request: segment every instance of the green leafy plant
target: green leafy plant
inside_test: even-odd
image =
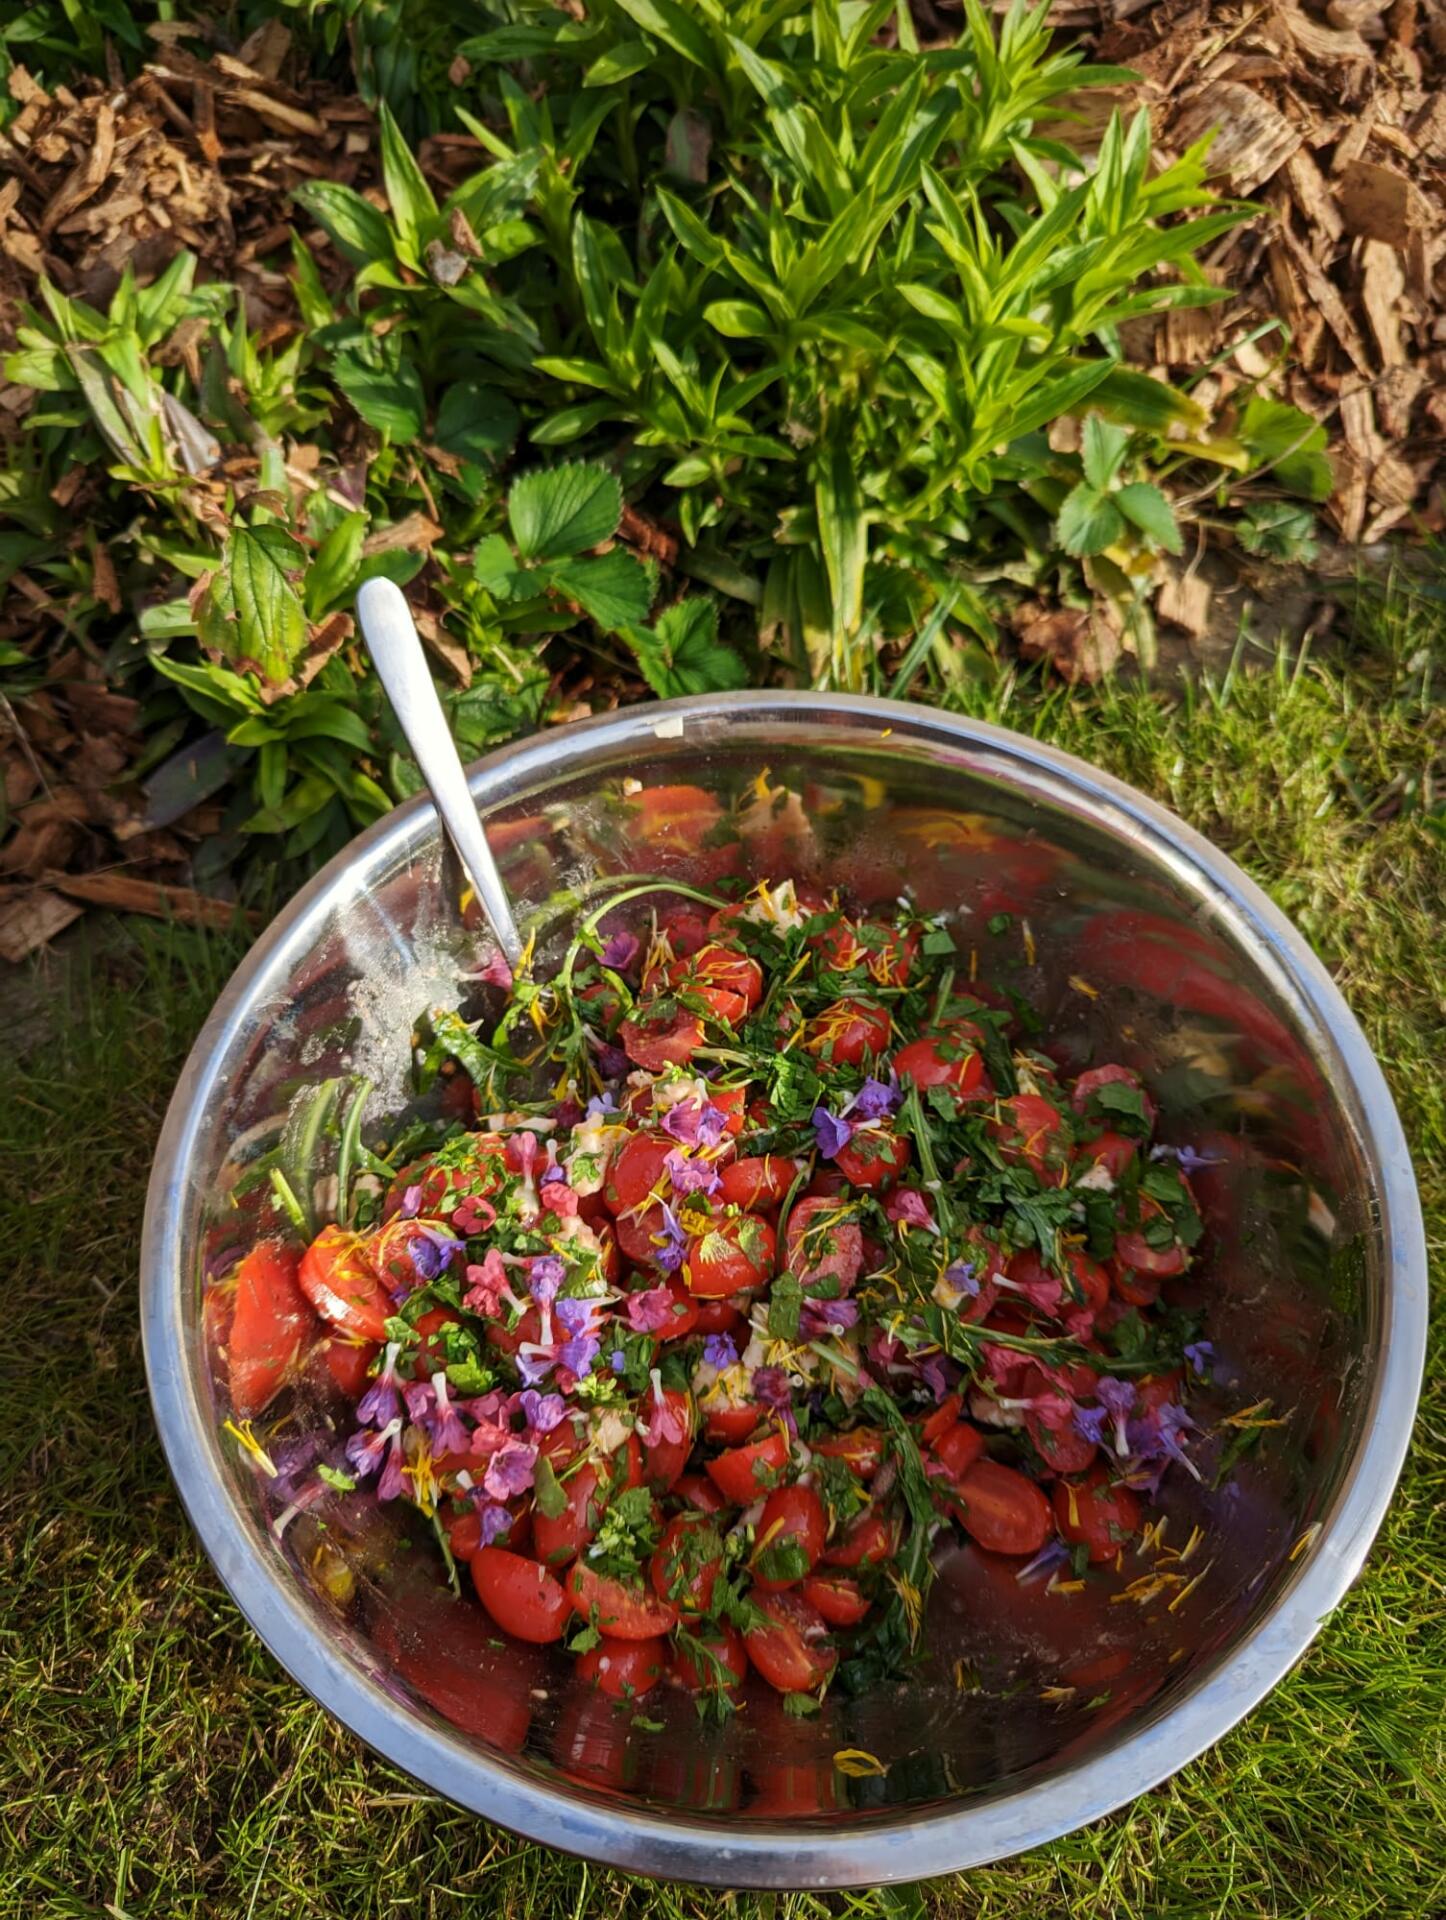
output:
[[[1177,555],[1183,545],[1170,503],[1159,487],[1148,481],[1122,479],[1131,434],[1091,413],[1083,425],[1081,459],[1084,476],[1061,502],[1056,522],[1059,543],[1065,552],[1079,557],[1099,554],[1126,539],[1132,531],[1150,546]]]

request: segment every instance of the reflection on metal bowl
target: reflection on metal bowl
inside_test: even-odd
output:
[[[1140,1794],[1220,1736],[1289,1669],[1360,1567],[1398,1475],[1418,1392],[1425,1328],[1425,1251],[1409,1161],[1383,1078],[1345,1005],[1301,938],[1229,861],[1159,808],[1078,762],[997,729],[879,700],[805,695],[722,696],[634,709],[526,742],[477,766],[471,781],[512,892],[545,953],[601,878],[645,871],[699,882],[795,874],[867,906],[902,894],[953,917],[964,944],[1001,913],[1029,921],[1012,985],[1040,1022],[1038,1043],[1068,1065],[1108,1056],[1138,1068],[1160,1108],[1162,1137],[1211,1150],[1196,1184],[1211,1234],[1200,1274],[1225,1414],[1264,1405],[1234,1431],[1235,1470],[1216,1487],[1172,1473],[1151,1553],[1061,1594],[971,1545],[944,1548],[921,1665],[911,1679],[796,1719],[762,1688],[723,1727],[701,1726],[689,1698],[657,1689],[643,1714],[572,1687],[564,1655],[499,1643],[471,1599],[454,1600],[427,1576],[428,1553],[405,1550],[406,1516],[308,1476],[340,1404],[315,1380],[274,1410],[277,1482],[252,1475],[218,1430],[226,1412],[205,1293],[255,1232],[255,1202],[231,1203],[246,1166],[275,1139],[297,1088],[346,1069],[371,1077],[376,1125],[406,1107],[410,1023],[427,1008],[477,1000],[477,934],[455,913],[456,883],[429,804],[411,802],[356,840],[266,932],[222,998],[186,1066],[159,1147],[145,1226],[143,1309],[152,1398],[172,1468],[197,1530],[243,1612],[292,1675],[371,1746],[460,1804],[545,1842],[640,1872],[742,1886],[849,1886],[915,1879],[1004,1856],[1068,1830]]]

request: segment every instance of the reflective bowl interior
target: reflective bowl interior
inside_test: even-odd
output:
[[[1360,1444],[1380,1360],[1386,1253],[1357,1098],[1281,955],[1193,860],[1188,834],[1170,841],[1084,771],[900,714],[887,732],[872,715],[734,712],[709,722],[535,745],[476,783],[507,882],[545,951],[559,949],[599,879],[653,873],[710,888],[792,873],[870,908],[904,897],[947,917],[965,967],[1017,997],[1033,1041],[1071,1071],[1108,1058],[1136,1066],[1161,1110],[1160,1138],[1210,1157],[1194,1184],[1210,1229],[1196,1270],[1218,1382],[1195,1397],[1200,1479],[1178,1466],[1166,1478],[1152,1547],[1061,1591],[965,1544],[944,1549],[916,1675],[796,1719],[761,1687],[722,1725],[702,1724],[686,1696],[663,1688],[631,1710],[576,1691],[560,1654],[499,1641],[470,1597],[454,1601],[434,1578],[435,1550],[401,1507],[342,1492],[288,1516],[291,1476],[273,1484],[224,1441],[215,1446],[237,1544],[227,1576],[259,1559],[305,1612],[331,1660],[386,1689],[396,1721],[448,1728],[494,1769],[569,1799],[711,1821],[881,1825],[965,1799],[977,1803],[1053,1779],[1172,1713],[1272,1608],[1309,1558]],[[410,1106],[411,1022],[432,1005],[487,1012],[489,990],[468,981],[484,945],[457,915],[458,879],[422,806],[384,823],[321,878],[240,984],[187,1080],[209,1090],[187,1138],[184,1163],[160,1170],[178,1194],[182,1351],[151,1362],[180,1368],[210,1426],[229,1413],[203,1310],[207,1276],[222,1274],[258,1230],[257,1197],[234,1194],[249,1164],[274,1141],[299,1087],[339,1072],[363,1072],[374,1082],[367,1132],[380,1139]],[[332,1436],[336,1407],[298,1390],[258,1422],[257,1435],[279,1460],[302,1463]]]

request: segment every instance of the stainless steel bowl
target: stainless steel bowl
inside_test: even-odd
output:
[[[650,1696],[646,1717],[572,1695],[561,1659],[490,1645],[474,1604],[448,1600],[396,1538],[402,1516],[354,1494],[297,1515],[220,1431],[225,1395],[213,1378],[202,1297],[254,1228],[254,1203],[233,1205],[238,1176],[276,1133],[297,1086],[348,1067],[372,1077],[377,1122],[405,1106],[409,1022],[428,1006],[467,998],[477,939],[458,925],[455,883],[429,803],[412,801],[362,835],[280,915],[230,983],[194,1048],[167,1116],[149,1194],[142,1271],[145,1347],[156,1419],[186,1507],[222,1578],[252,1626],[298,1682],[371,1746],[442,1794],[529,1837],[634,1871],[726,1885],[840,1887],[917,1879],[1011,1855],[1102,1815],[1159,1782],[1223,1734],[1281,1679],[1360,1570],[1402,1465],[1419,1389],[1426,1318],[1425,1243],[1407,1150],[1383,1077],[1351,1014],[1303,939],[1230,861],[1161,808],[1080,762],[1008,732],[915,707],[841,696],[736,694],[637,708],[533,739],[481,762],[471,782],[514,892],[548,938],[598,876],[664,865],[676,876],[791,866],[869,900],[901,892],[955,914],[962,944],[1007,967],[1050,1047],[1072,1062],[1123,1055],[1142,1069],[1162,1109],[1164,1137],[1220,1156],[1198,1177],[1212,1231],[1203,1284],[1222,1385],[1202,1419],[1269,1404],[1201,1445],[1202,1484],[1177,1467],[1164,1484],[1168,1529],[1151,1556],[1062,1598],[969,1548],[949,1552],[932,1603],[928,1658],[915,1680],[796,1721],[760,1694],[722,1730],[701,1726],[682,1696]],[[688,784],[734,801],[761,783],[798,799],[755,802],[741,850],[720,848],[697,820],[641,851],[626,829],[633,786]],[[325,1407],[300,1395],[266,1436],[273,1449],[304,1460],[325,1432]],[[874,1755],[883,1772],[834,1764],[850,1748]],[[1228,1447],[1235,1470],[1211,1486]]]

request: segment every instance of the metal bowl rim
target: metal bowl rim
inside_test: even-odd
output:
[[[1073,1768],[941,1809],[859,1818],[836,1826],[711,1820],[586,1797],[522,1773],[440,1725],[400,1718],[394,1699],[330,1645],[243,1524],[210,1416],[187,1361],[183,1312],[185,1180],[224,1059],[272,979],[285,980],[310,947],[343,883],[440,832],[429,796],[414,797],[355,838],[277,916],[234,973],[194,1044],[163,1123],[147,1198],[141,1257],[141,1323],[151,1397],[166,1456],[189,1518],[238,1608],[288,1674],[367,1745],[441,1794],[527,1837],[630,1871],[721,1886],[839,1888],[909,1882],[986,1863],[1043,1843],[1109,1813],[1166,1779],[1237,1724],[1291,1668],[1358,1575],[1391,1496],[1408,1447],[1424,1366],[1427,1313],[1425,1234],[1405,1137],[1380,1067],[1338,988],[1302,936],[1236,864],[1160,804],[1073,756],[995,725],[867,695],[744,692],[646,704],[512,744],[477,762],[468,775],[478,802],[502,803],[538,781],[581,774],[610,748],[738,726],[801,732],[809,721],[950,744],[1082,808],[1099,825],[1137,843],[1201,899],[1280,986],[1356,1127],[1378,1200],[1385,1287],[1375,1374],[1357,1444],[1319,1531],[1268,1608],[1162,1712]]]

